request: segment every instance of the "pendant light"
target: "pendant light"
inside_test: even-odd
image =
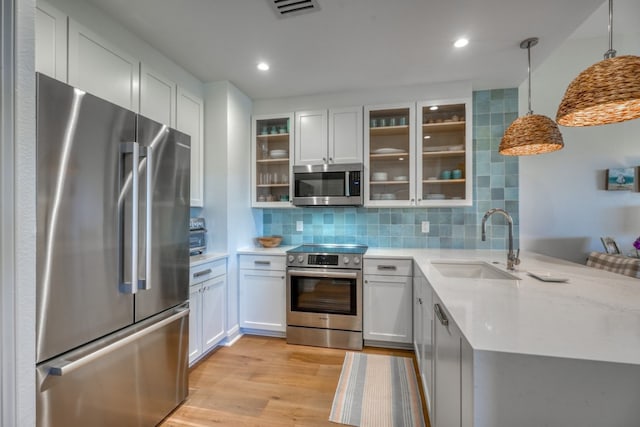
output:
[[[578,75],[568,87],[558,109],[556,117],[557,122],[564,126],[590,126],[622,122],[640,117],[640,57],[631,55],[615,57],[616,52],[613,48],[612,34],[613,30],[613,0],[609,0],[609,49],[604,55],[605,59],[591,66]]]
[[[503,155],[516,156],[541,154],[561,150],[564,146],[562,136],[556,123],[551,119],[543,115],[533,114],[531,107],[531,58],[530,49],[538,43],[538,38],[534,37],[525,40],[520,43],[520,48],[528,50],[528,111],[526,115],[518,118],[507,128],[501,141],[499,148],[499,153]]]

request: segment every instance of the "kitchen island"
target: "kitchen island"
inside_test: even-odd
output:
[[[425,278],[434,304],[439,304],[450,325],[438,333],[439,319],[434,315],[425,327],[431,329],[433,340],[422,349],[432,355],[431,362],[421,364],[421,370],[436,369],[424,377],[433,384],[430,408],[435,414],[435,427],[445,427],[452,418],[456,425],[480,427],[543,426],[640,426],[640,282],[635,279],[532,253],[521,254],[522,262],[514,274],[520,280],[457,278],[443,276],[432,262],[446,260],[454,262],[483,261],[505,270],[506,251],[370,248],[365,257],[410,258],[414,260],[414,273]],[[443,334],[459,334],[459,346],[446,348],[439,355],[437,345],[444,343]],[[567,282],[543,282],[528,275],[528,271],[564,278]],[[452,391],[457,402],[452,402],[451,395],[438,398],[451,381],[460,385]],[[450,374],[458,376],[445,379]]]

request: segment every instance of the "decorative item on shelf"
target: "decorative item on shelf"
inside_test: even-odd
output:
[[[279,246],[282,240],[282,236],[262,236],[264,237],[259,237],[256,239],[261,246],[267,248],[271,248]]]
[[[533,114],[531,106],[531,47],[535,46],[538,42],[538,38],[534,37],[523,40],[520,44],[520,48],[527,49],[528,57],[528,111],[526,115],[518,118],[507,128],[501,141],[499,148],[499,153],[503,155],[516,156],[541,154],[561,150],[564,146],[562,136],[556,123],[549,118],[543,115]]]
[[[451,177],[454,179],[461,179],[462,177],[462,170],[458,169],[454,169],[451,174]]]
[[[605,237],[601,237],[601,241],[607,254],[619,254],[621,253],[618,246],[616,242],[612,237],[606,236]],[[634,248],[635,246],[635,241],[634,243]]]
[[[633,242],[633,246],[635,249],[635,257],[640,258],[640,237],[639,237]]]
[[[449,170],[443,170],[442,172],[441,170],[440,178],[444,180],[446,180],[451,179],[452,175],[452,172]]]
[[[603,60],[591,66],[582,72],[570,83],[558,108],[556,119],[559,124],[572,127],[601,125],[622,122],[640,117],[640,61],[640,57],[632,55],[616,57],[616,52],[613,48],[613,1],[609,0],[609,50],[605,52]]]
[[[607,170],[607,190],[618,191],[632,191],[634,188],[635,168],[613,168]]]

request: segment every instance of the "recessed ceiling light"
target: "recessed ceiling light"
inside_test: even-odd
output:
[[[432,137],[430,135],[426,135],[425,134],[424,139],[429,139]]]
[[[457,48],[461,48],[467,46],[469,42],[469,40],[465,38],[460,38],[454,42],[454,46]]]
[[[257,64],[257,68],[262,71],[266,71],[269,70],[270,67],[268,63],[264,62],[261,62]]]
[[[438,110],[438,106],[436,105],[432,106],[428,108],[432,111],[434,111]]]

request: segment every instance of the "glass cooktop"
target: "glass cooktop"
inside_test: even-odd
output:
[[[305,244],[286,251],[289,253],[313,253],[336,254],[357,254],[361,255],[365,253],[368,247],[369,246],[363,245],[318,244]]]

